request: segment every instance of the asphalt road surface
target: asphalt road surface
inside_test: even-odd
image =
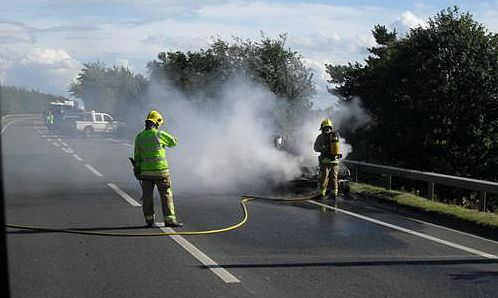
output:
[[[493,241],[412,219],[370,206],[364,202],[351,199],[334,203],[306,202],[299,204],[251,203],[249,222],[238,230],[223,234],[204,236],[174,236],[139,238],[105,237],[7,229],[9,272],[12,297],[496,297],[498,293],[498,243]],[[158,232],[169,229],[160,226],[145,230],[140,203],[140,189],[132,174],[127,158],[134,150],[128,141],[103,137],[88,139],[50,134],[39,119],[3,119],[2,131],[6,219],[8,223],[112,232]],[[193,196],[175,192],[177,210],[184,224],[183,230],[202,230],[230,225],[240,220],[239,198],[238,194]],[[161,214],[156,196],[156,216]]]

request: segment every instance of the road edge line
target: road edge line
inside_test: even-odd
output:
[[[422,233],[418,232],[399,226],[385,222],[366,216],[342,209],[318,202],[313,201],[309,200],[308,202],[312,204],[320,206],[325,208],[334,210],[338,212],[358,218],[372,223],[386,227],[396,230],[428,240],[470,253],[478,255],[485,258],[492,259],[498,259],[498,256],[491,254],[475,249],[468,247],[455,243]]]

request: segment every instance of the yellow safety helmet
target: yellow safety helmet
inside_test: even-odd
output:
[[[333,128],[333,123],[331,119],[326,119],[321,122],[320,130],[322,130],[327,127]]]
[[[151,110],[147,116],[146,120],[149,120],[159,127],[164,121],[162,116],[158,111],[152,110],[152,112]]]

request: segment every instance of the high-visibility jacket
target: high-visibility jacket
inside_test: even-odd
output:
[[[48,114],[47,117],[47,123],[53,125],[54,123],[54,115],[52,114]]]
[[[154,128],[150,128],[143,131],[136,136],[135,141],[134,153],[135,167],[139,170],[140,176],[164,177],[169,175],[169,166],[166,157],[165,147],[174,147],[177,143],[177,138],[164,131],[160,131]]]

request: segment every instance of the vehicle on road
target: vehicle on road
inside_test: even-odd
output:
[[[74,126],[77,132],[82,133],[86,137],[90,137],[96,134],[115,134],[117,131],[119,126],[118,122],[113,119],[111,115],[103,113],[92,111],[90,112],[83,112],[78,120],[74,120]]]

